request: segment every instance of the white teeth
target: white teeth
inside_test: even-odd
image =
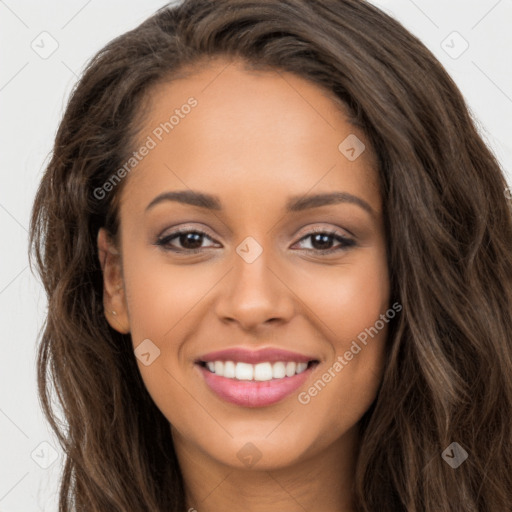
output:
[[[272,374],[273,378],[281,378],[285,377],[286,373],[286,368],[284,363],[280,362],[276,362],[272,367]]]
[[[293,376],[295,374],[296,368],[296,363],[292,362],[287,362],[286,365],[286,376],[289,377]]]
[[[254,371],[254,366],[250,364],[244,363],[237,363],[235,367],[235,375],[236,379],[241,380],[251,380],[253,379]],[[219,374],[220,376],[220,371]]]
[[[307,363],[298,363],[296,372],[298,373],[302,373],[307,367]]]
[[[254,380],[262,381],[271,380],[273,376],[272,366],[268,361],[263,363],[259,363],[254,366]]]
[[[235,368],[235,364],[231,361],[225,361],[224,366],[223,375],[228,378],[234,378],[236,374]]]
[[[215,361],[214,365],[214,369],[215,373],[219,374],[223,374],[224,363],[221,361]]]
[[[206,363],[207,368],[213,373],[226,378],[244,380],[267,381],[273,379],[280,379],[285,377],[291,377],[296,374],[300,374],[306,370],[308,363],[284,362],[277,362],[273,363],[267,362],[259,363],[255,365],[241,362],[236,363],[232,361],[216,361]]]

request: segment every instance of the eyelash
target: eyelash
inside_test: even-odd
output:
[[[343,244],[341,247],[322,250],[306,249],[307,253],[312,253],[324,255],[346,250],[356,245],[356,241],[338,234],[336,231],[322,230],[315,230],[303,236],[298,242],[319,234],[325,235],[336,238],[335,239]],[[201,235],[208,238],[213,241],[211,237],[205,232],[200,230],[183,228],[175,231],[164,237],[158,239],[155,245],[163,247],[165,250],[177,253],[182,253],[195,254],[203,251],[203,249],[183,249],[169,248],[169,242],[183,234],[191,233]]]

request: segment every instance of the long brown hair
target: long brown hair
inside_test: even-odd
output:
[[[57,133],[53,153],[34,201],[29,239],[48,298],[48,311],[38,351],[38,383],[43,409],[67,456],[60,489],[60,511],[185,511],[183,484],[167,421],[147,393],[137,368],[130,337],[114,331],[104,318],[102,274],[96,246],[97,231],[104,225],[114,238],[119,231],[118,204],[123,182],[100,200],[94,194],[132,154],[144,106],[154,87],[215,56],[243,59],[250,66],[291,72],[333,92],[367,136],[377,154],[383,198],[392,298],[404,307],[389,333],[384,376],[375,401],[360,422],[362,440],[355,474],[358,510],[366,512],[503,512],[512,510],[512,209],[505,193],[507,184],[501,167],[478,133],[460,91],[430,51],[399,23],[364,0],[186,0],[180,4],[165,6],[135,29],[113,40],[92,59],[72,94]],[[441,455],[455,441],[468,453],[468,458],[455,470]],[[60,420],[55,406],[61,407],[65,421]]]

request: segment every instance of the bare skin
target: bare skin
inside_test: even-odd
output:
[[[381,198],[377,182],[376,159],[365,136],[351,125],[328,92],[290,73],[246,71],[241,63],[218,59],[188,77],[160,85],[153,92],[151,107],[140,133],[141,142],[192,96],[198,103],[130,173],[121,194],[121,243],[115,249],[103,229],[98,234],[98,244],[104,275],[104,302],[108,322],[120,332],[131,333],[134,349],[148,338],[161,352],[148,366],[138,360],[140,372],[150,395],[169,422],[186,489],[187,506],[201,512],[239,511],[258,512],[346,512],[354,509],[353,482],[359,442],[356,425],[375,398],[382,376],[387,324],[382,329],[307,402],[298,400],[351,346],[352,341],[389,309],[389,286]],[[303,386],[277,403],[262,407],[245,407],[224,401],[207,386],[195,360],[206,352],[237,346],[255,350],[271,346],[314,356],[319,362]],[[217,210],[166,200],[146,210],[154,198],[166,191],[194,190],[218,196],[223,209]],[[288,198],[334,192],[348,193],[367,203],[369,210],[350,200],[287,213]],[[359,157],[352,162],[337,147],[352,133],[367,145]],[[253,237],[263,252],[250,264],[235,251],[247,237]],[[196,238],[175,237],[164,247],[155,243],[181,227],[207,234]],[[337,232],[323,241],[314,233]],[[354,242],[350,245],[335,238],[339,235]],[[246,451],[257,462],[247,463]]]

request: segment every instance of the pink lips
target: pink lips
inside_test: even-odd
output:
[[[240,348],[234,348],[206,354],[197,359],[197,365],[208,387],[217,395],[225,401],[241,406],[250,407],[261,407],[271,405],[278,402],[298,389],[309,377],[313,369],[312,364],[304,371],[291,377],[286,377],[264,381],[253,381],[232,379],[223,377],[209,371],[201,362],[224,361],[230,361],[254,364],[262,362],[292,361],[305,363],[316,360],[314,356],[308,356],[279,349],[265,349],[257,351],[251,351]]]
[[[291,361],[298,362],[308,362],[316,358],[313,356],[309,356],[280,349],[269,348],[253,351],[241,348],[232,348],[209,353],[199,357],[197,361],[207,362],[216,361],[228,361],[243,362],[252,364],[256,364],[262,362],[276,362],[280,361],[287,362]]]

